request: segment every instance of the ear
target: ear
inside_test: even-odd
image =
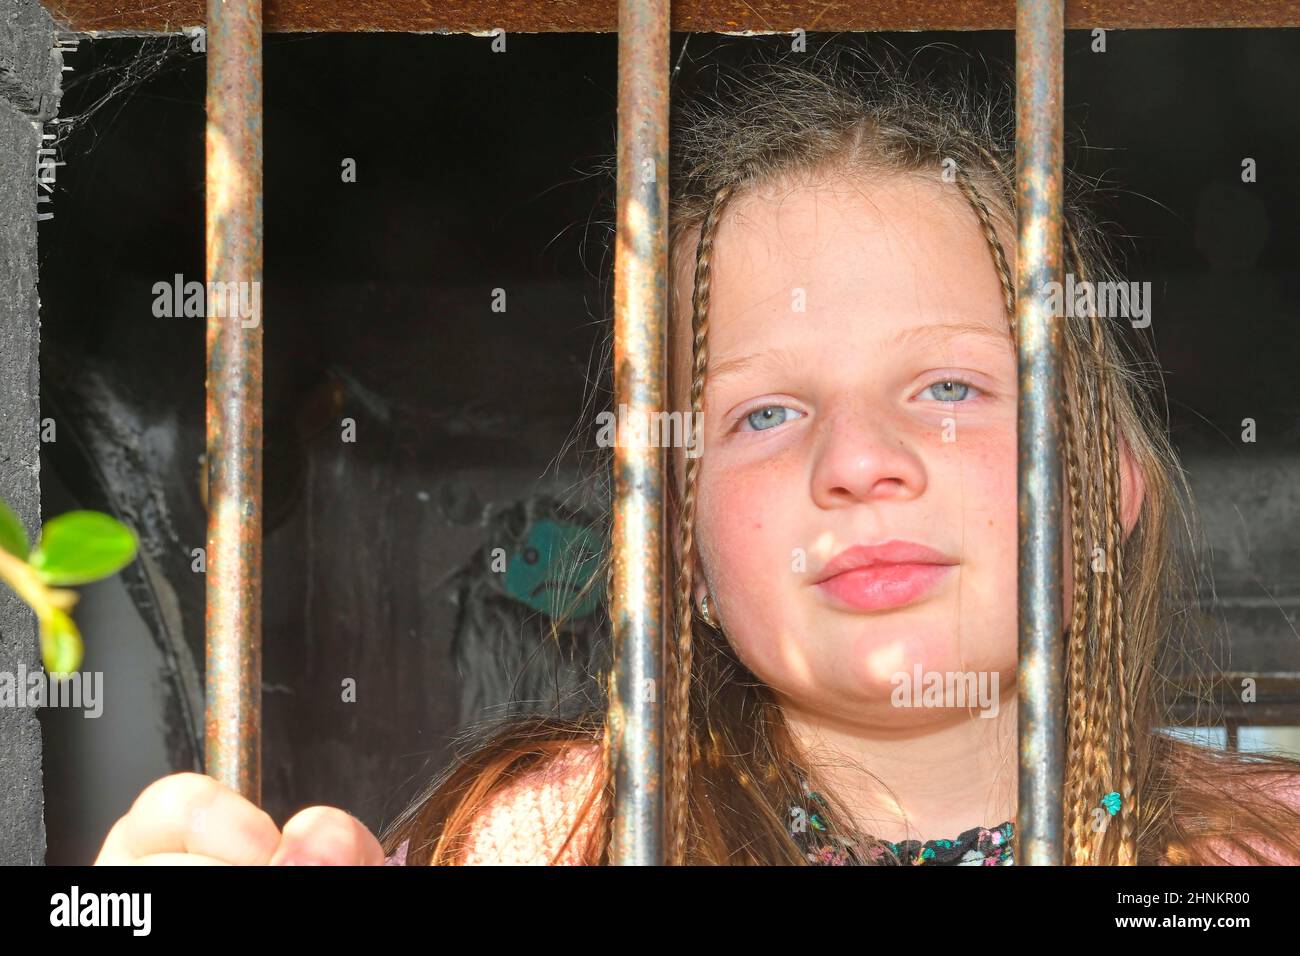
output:
[[[1142,471],[1126,440],[1121,435],[1119,441],[1121,452],[1120,472],[1121,488],[1121,518],[1124,536],[1126,540],[1132,531],[1140,515],[1146,489]]]

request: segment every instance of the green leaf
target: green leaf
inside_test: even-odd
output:
[[[59,610],[53,610],[41,620],[40,630],[43,662],[48,673],[56,676],[76,671],[82,662],[84,651],[82,639],[75,623],[67,613]]]
[[[0,548],[9,553],[21,559],[27,559],[30,547],[25,530],[20,520],[4,501],[0,499]]]
[[[108,515],[93,511],[72,511],[50,520],[44,527],[40,541],[29,557],[29,563],[43,581],[54,586],[77,585],[101,579],[117,572],[134,558],[137,547],[136,537],[130,529]]]

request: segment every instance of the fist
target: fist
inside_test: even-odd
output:
[[[162,777],[144,790],[127,813],[110,830],[94,865],[158,864],[171,865],[383,865],[385,855],[378,840],[355,818],[341,809],[324,806],[307,807],[287,821],[281,831],[263,810],[209,776],[186,772]]]

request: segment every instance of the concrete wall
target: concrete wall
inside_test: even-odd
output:
[[[44,123],[53,117],[59,99],[61,59],[54,49],[54,29],[49,15],[36,0],[0,0],[0,495],[16,512],[32,536],[40,524],[39,467],[39,301],[37,293],[37,160]],[[34,709],[0,707],[0,864],[35,864],[44,862],[46,843],[41,761],[41,729]],[[8,588],[0,588],[0,671],[35,670],[41,665],[35,616]]]

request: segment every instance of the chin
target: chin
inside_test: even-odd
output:
[[[917,662],[927,669],[955,667],[963,656],[950,626],[913,618],[905,621],[860,620],[840,629],[843,639],[837,642],[842,647],[845,666],[862,674],[864,679],[888,685],[893,674],[904,669],[911,670]]]

